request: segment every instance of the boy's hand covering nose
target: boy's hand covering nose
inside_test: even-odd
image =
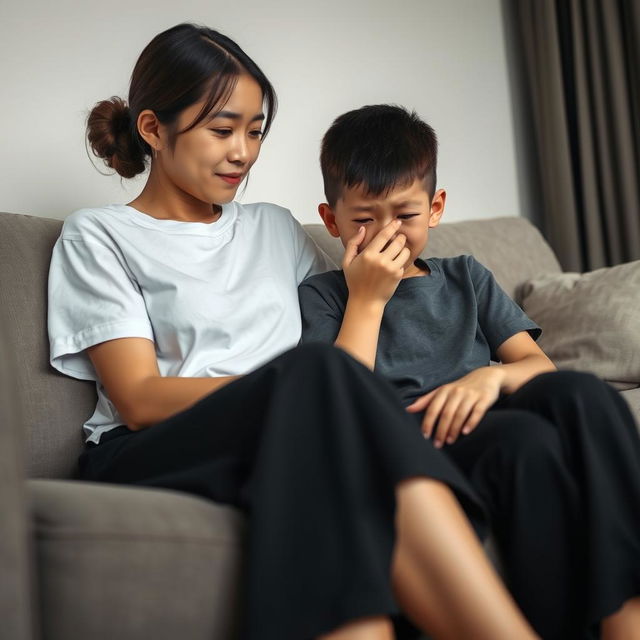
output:
[[[426,410],[422,423],[423,435],[427,438],[431,436],[437,422],[434,444],[439,449],[444,443],[453,444],[461,433],[466,435],[474,429],[490,407],[498,399],[504,375],[500,368],[487,366],[475,370],[455,381],[441,386],[422,396],[406,408],[408,412],[415,413]]]
[[[342,267],[349,291],[349,299],[361,303],[380,303],[384,306],[392,296],[404,274],[404,269],[410,256],[410,251],[405,245],[407,237],[402,234],[395,235],[401,223],[396,220],[385,226],[359,254],[358,249],[365,237],[364,227],[360,227],[357,233],[347,243],[342,263]]]

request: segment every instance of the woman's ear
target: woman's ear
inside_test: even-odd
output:
[[[330,206],[326,203],[322,203],[318,205],[318,212],[324,223],[329,233],[334,237],[340,237],[340,235],[336,222],[334,213]]]
[[[432,199],[431,204],[429,218],[429,228],[437,227],[444,212],[446,197],[446,191],[443,189],[438,189],[435,193]]]
[[[154,151],[160,150],[164,147],[163,132],[164,128],[153,111],[147,109],[140,112],[137,119],[137,128],[140,135]]]

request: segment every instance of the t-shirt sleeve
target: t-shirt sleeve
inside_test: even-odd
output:
[[[542,331],[506,293],[499,285],[490,271],[471,256],[467,256],[469,269],[475,290],[478,312],[478,320],[480,327],[486,338],[491,350],[491,357],[494,361],[498,361],[497,350],[507,339],[520,332],[527,331],[534,340],[538,339]]]
[[[304,230],[298,221],[293,218],[294,240],[296,251],[297,268],[296,266],[297,279],[298,285],[307,277],[325,272],[337,268],[333,262],[316,244],[312,239]]]
[[[333,277],[336,272],[326,273],[322,278],[311,278],[302,283],[298,289],[302,323],[301,343],[318,342],[333,344],[337,337],[341,326],[344,313],[344,305],[340,300],[340,291],[338,279]],[[335,287],[327,286],[327,280],[334,281]]]
[[[84,349],[110,339],[126,337],[140,337],[154,340],[153,332],[141,291],[135,279],[128,271],[121,256],[112,248],[93,241],[87,241],[79,237],[67,238],[61,236],[54,247],[49,272],[48,325],[51,365],[59,371],[72,377],[89,380],[97,380],[97,375]]]

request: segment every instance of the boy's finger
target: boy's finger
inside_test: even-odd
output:
[[[438,424],[434,438],[434,445],[438,448],[442,447],[448,438],[451,427],[452,421],[456,413],[461,402],[461,399],[454,394],[449,395],[445,404],[439,415]]]
[[[391,240],[401,225],[401,220],[394,220],[388,224],[380,231],[376,235],[367,246],[366,251],[369,251],[378,253],[382,251],[390,240]]]
[[[405,246],[400,252],[394,259],[393,261],[399,265],[402,265],[404,267],[408,266],[407,262],[408,263],[411,252],[409,248]]]
[[[423,419],[422,430],[425,437],[431,437],[435,424],[446,401],[447,394],[440,389],[439,389],[431,401]]]
[[[391,240],[388,244],[381,252],[381,254],[394,261],[406,245],[407,237],[403,234],[399,234]]]
[[[456,411],[451,423],[446,440],[447,444],[453,444],[457,439],[462,429],[470,415],[474,407],[474,402],[472,398],[461,402]]]
[[[435,390],[418,398],[412,403],[406,407],[407,412],[415,413],[423,410],[427,407],[433,396],[435,392]]]
[[[361,226],[353,237],[348,240],[342,262],[343,267],[349,266],[358,254],[358,248],[365,236],[364,231],[364,226]]]
[[[485,403],[478,403],[474,408],[462,429],[462,434],[467,435],[473,431],[477,426],[484,416],[490,405],[491,404]]]

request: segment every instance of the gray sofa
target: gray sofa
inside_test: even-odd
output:
[[[0,514],[0,639],[14,640],[87,638],[93,640],[167,639],[208,640],[232,638],[239,619],[238,595],[242,565],[243,516],[233,509],[177,492],[87,483],[71,480],[82,445],[81,425],[95,407],[95,386],[60,375],[49,366],[46,327],[46,284],[50,252],[62,226],[59,220],[12,214],[0,214]],[[492,270],[506,291],[516,298],[519,284],[540,273],[561,271],[556,258],[537,230],[523,218],[497,219],[444,224],[432,232],[427,254],[444,256],[471,253]],[[338,262],[342,247],[318,225],[307,225],[307,231]],[[622,392],[640,418],[640,388]]]

